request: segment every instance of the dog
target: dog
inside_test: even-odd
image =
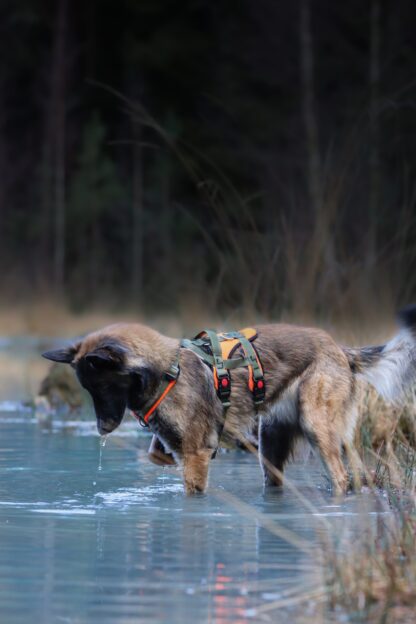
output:
[[[247,368],[232,370],[230,406],[226,416],[226,430],[237,437],[251,430],[259,417],[259,455],[266,485],[282,485],[284,467],[298,438],[302,435],[318,450],[331,478],[336,493],[346,492],[348,477],[342,458],[342,449],[352,444],[357,417],[356,394],[358,378],[365,378],[388,400],[399,400],[416,378],[416,304],[407,307],[398,314],[400,329],[395,337],[383,345],[358,348],[340,346],[325,330],[282,324],[258,325],[255,346],[264,371],[265,402],[256,410],[247,386]],[[51,361],[68,363],[74,368],[81,384],[91,395],[96,414],[98,431],[102,436],[111,432],[121,423],[126,407],[137,413],[156,396],[165,372],[177,360],[180,371],[177,381],[155,410],[149,422],[150,429],[165,447],[182,466],[186,494],[203,493],[207,488],[210,460],[218,444],[223,424],[223,408],[214,387],[212,370],[196,353],[187,348],[180,348],[180,342],[141,324],[115,324],[90,334],[70,347],[47,352],[42,355]]]

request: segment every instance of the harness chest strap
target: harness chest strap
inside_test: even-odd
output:
[[[176,384],[180,373],[179,360],[179,351],[174,363],[164,374],[157,391],[156,395],[156,399],[153,398],[146,402],[140,411],[133,411],[133,413],[136,418],[143,427],[148,427],[148,421],[161,403]]]

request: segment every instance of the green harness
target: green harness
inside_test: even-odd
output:
[[[257,337],[255,330],[249,328],[240,332],[229,332],[218,334],[212,330],[204,330],[192,340],[183,339],[180,346],[191,350],[203,360],[213,371],[215,389],[223,407],[223,419],[218,435],[218,445],[212,456],[215,458],[224,428],[228,409],[231,404],[230,400],[231,394],[231,370],[244,367],[248,368],[249,374],[248,385],[256,409],[265,401],[265,385],[262,366],[256,350],[252,343]],[[241,347],[242,353],[233,356]]]
[[[212,330],[204,330],[193,339],[183,339],[180,344],[180,348],[185,348],[194,352],[213,372],[215,389],[223,407],[223,418],[218,435],[218,445],[212,456],[215,457],[218,449],[225,424],[227,412],[230,406],[231,388],[232,383],[230,371],[234,369],[246,367],[249,373],[248,385],[256,409],[265,401],[265,384],[262,366],[256,350],[252,342],[258,337],[256,332],[252,327],[236,332],[227,332],[218,334]],[[133,412],[135,416],[143,426],[147,427],[149,420],[160,404],[177,382],[180,373],[179,354],[170,368],[163,375],[155,396],[147,402],[140,411]]]

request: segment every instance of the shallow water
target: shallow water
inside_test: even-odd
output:
[[[329,526],[336,532],[359,530],[363,511],[374,513],[375,505],[366,494],[335,499],[328,491],[318,462],[291,465],[287,473],[301,495],[288,488],[279,491],[263,492],[260,471],[254,457],[242,452],[221,453],[212,464],[209,493],[189,499],[184,496],[180,474],[176,468],[163,469],[147,462],[148,435],[139,432],[133,420],[127,420],[117,435],[109,435],[104,449],[100,445],[92,413],[90,421],[80,423],[55,420],[51,429],[41,430],[29,409],[21,411],[2,386],[0,420],[0,621],[9,624],[33,622],[58,623],[191,623],[308,622],[328,622],[330,617],[311,600],[298,604],[299,597],[321,592],[321,572],[315,558]]]

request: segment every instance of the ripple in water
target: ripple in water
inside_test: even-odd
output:
[[[179,483],[172,483],[133,488],[125,488],[112,492],[98,492],[95,496],[103,501],[104,505],[122,508],[124,509],[132,505],[155,502],[161,494],[171,494],[184,493],[183,485],[180,481]]]

